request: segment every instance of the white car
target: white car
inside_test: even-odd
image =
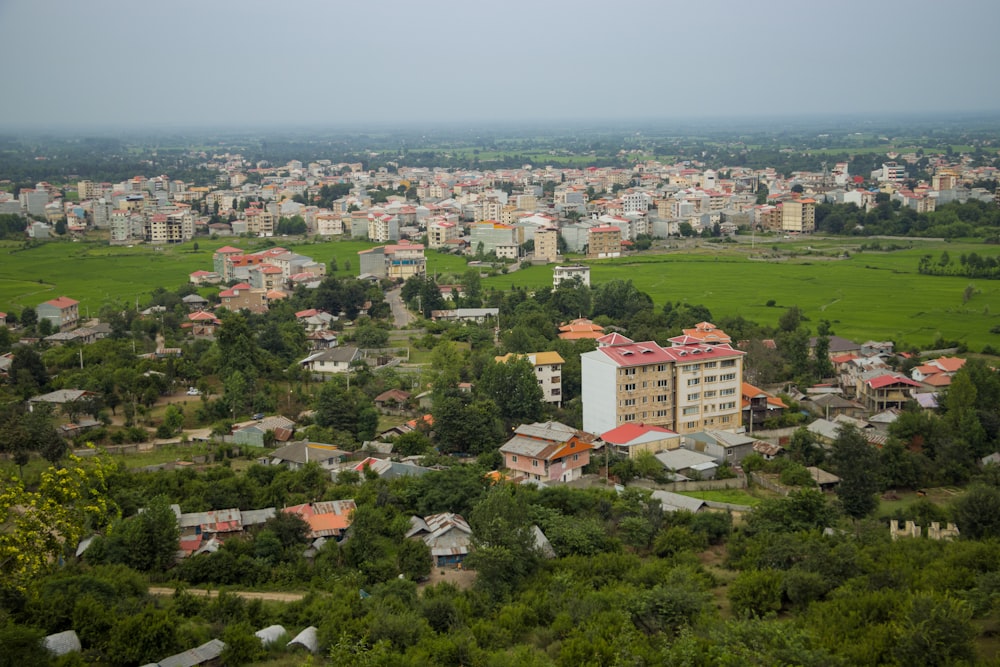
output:
[[[198,389],[194,387],[190,387],[186,392],[188,396],[199,396],[201,393]]]

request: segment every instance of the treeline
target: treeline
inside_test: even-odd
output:
[[[1000,260],[993,256],[982,256],[975,252],[959,254],[958,262],[955,262],[947,251],[942,251],[941,255],[935,261],[932,255],[923,255],[918,262],[918,272],[925,275],[952,276],[987,279],[1000,279]]]
[[[1000,234],[1000,209],[992,204],[974,200],[944,204],[931,213],[918,213],[896,201],[889,201],[888,196],[880,193],[878,205],[867,213],[853,204],[819,204],[816,208],[816,231],[826,233],[870,236],[878,235],[956,238],[964,237],[997,238]]]

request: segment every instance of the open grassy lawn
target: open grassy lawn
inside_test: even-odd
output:
[[[761,499],[741,489],[719,489],[717,490],[691,491],[678,492],[679,494],[707,501],[733,504],[738,505],[754,506],[760,503]]]
[[[968,252],[1000,257],[1000,247],[973,243],[908,240],[894,242],[909,248],[891,252],[858,252],[858,246],[870,239],[810,238],[787,240],[775,237],[758,237],[753,245],[696,243],[652,253],[599,261],[582,260],[592,266],[592,285],[615,279],[630,279],[660,307],[668,300],[705,304],[716,318],[735,314],[766,324],[775,324],[786,308],[797,304],[812,322],[829,319],[836,334],[855,339],[891,339],[902,345],[926,346],[937,338],[962,341],[975,351],[986,345],[1000,345],[1000,335],[988,332],[1000,323],[1000,281],[919,275],[915,268],[924,253],[936,258],[946,249],[954,258]],[[112,247],[100,242],[51,242],[24,250],[22,244],[0,244],[0,310],[15,311],[63,294],[81,301],[82,314],[94,313],[105,303],[146,297],[155,287],[177,288],[193,270],[211,268],[213,250],[227,243],[251,251],[266,248],[264,239],[199,239],[197,252],[192,243],[158,249],[146,246]],[[359,241],[308,241],[278,238],[270,240],[326,263],[336,258],[339,276],[357,276],[359,265],[357,253],[375,244]],[[551,267],[537,266],[485,279],[484,287],[507,290],[516,285],[534,289],[551,286]],[[466,269],[464,258],[431,251],[427,253],[429,271],[443,281],[457,280]],[[971,299],[964,301],[964,291],[971,284],[975,290]]]

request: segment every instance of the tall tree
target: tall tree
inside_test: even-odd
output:
[[[876,494],[880,487],[879,466],[879,459],[877,450],[869,444],[858,430],[849,425],[842,425],[832,447],[832,459],[836,472],[841,480],[836,489],[836,493],[846,514],[857,519],[867,516],[873,512],[878,504]]]
[[[490,363],[485,366],[476,386],[478,392],[494,401],[499,409],[501,418],[509,425],[519,423],[539,421],[543,413],[543,392],[538,382],[533,364],[526,356],[512,356],[507,361]]]
[[[540,561],[533,533],[528,502],[523,487],[506,484],[500,484],[491,488],[484,499],[475,506],[469,518],[476,550],[469,557],[469,565],[478,571],[477,584],[497,599],[507,596],[525,578],[535,570]]]

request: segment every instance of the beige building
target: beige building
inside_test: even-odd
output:
[[[447,221],[434,221],[429,224],[427,228],[428,234],[428,246],[432,249],[444,247],[448,244],[448,241],[459,238],[460,234],[460,229],[456,223]]]
[[[739,427],[741,422],[742,352],[727,345],[687,345],[665,348],[652,341],[637,343],[619,334],[610,334],[598,339],[599,349],[581,355],[583,414],[584,431],[600,434],[629,422],[657,425],[685,434],[710,429],[730,429]]]
[[[423,245],[402,242],[398,244],[381,246],[359,252],[360,275],[369,275],[399,281],[404,281],[412,276],[426,276],[426,262]]]
[[[588,247],[587,258],[608,258],[619,257],[621,254],[621,231],[619,227],[610,225],[591,228],[588,233]]]
[[[554,228],[544,228],[536,231],[534,237],[534,256],[536,260],[543,260],[547,263],[553,263],[558,261],[558,230]]]
[[[812,233],[815,229],[815,211],[816,203],[814,199],[803,198],[784,201],[781,208],[781,228],[783,232]]]

